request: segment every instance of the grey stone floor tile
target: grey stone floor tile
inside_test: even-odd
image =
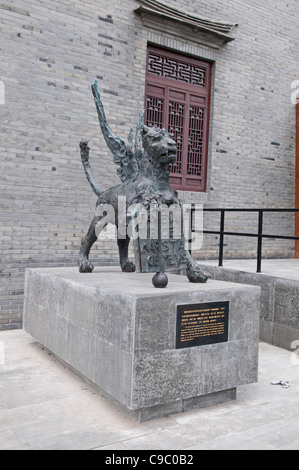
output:
[[[105,446],[101,446],[93,449],[93,450],[104,451],[119,451],[123,450],[126,451],[127,449],[123,444],[122,442],[116,442],[116,443]]]
[[[299,367],[291,364],[289,352],[260,342],[260,360],[259,383],[238,387],[237,400],[204,409],[193,410],[150,421],[139,423],[119,409],[54,357],[50,355],[27,334],[20,330],[0,332],[0,340],[6,343],[6,360],[4,365],[0,365],[0,450],[64,450],[91,449],[111,451],[124,450],[266,450],[299,450]],[[289,380],[291,387],[287,389],[271,385],[271,380],[277,379]]]
[[[260,442],[262,446],[267,446],[271,445],[277,450],[283,447],[291,445],[298,441],[299,431],[299,412],[298,407],[293,416],[283,417],[281,419],[274,421],[270,423],[263,424],[258,427],[254,429],[249,429],[248,433]]]
[[[21,442],[16,434],[13,429],[7,428],[2,432],[0,432],[0,448],[1,450],[5,450],[9,448],[13,448],[17,449],[17,448],[21,447],[22,443]]]
[[[82,430],[77,432],[64,432],[62,433],[60,428],[56,428],[56,432],[50,437],[43,436],[43,438],[35,438],[35,440],[30,440],[26,443],[36,450],[91,450],[102,446],[113,445],[114,443],[130,437],[134,437],[140,434],[140,431],[136,430],[125,431],[109,426],[99,427]]]
[[[190,429],[189,427],[178,425],[175,427],[163,430],[157,433],[152,433],[146,436],[142,436],[121,442],[125,446],[127,450],[153,450],[157,449],[164,450],[182,450],[196,444],[198,441],[205,442],[207,438],[199,426],[196,432],[194,432],[194,428]]]
[[[245,433],[237,433],[225,435],[215,439],[209,442],[206,442],[203,446],[199,445],[193,446],[185,450],[249,450],[274,450],[274,447],[271,445],[266,445],[262,444],[256,439],[252,438],[248,433],[244,432]]]

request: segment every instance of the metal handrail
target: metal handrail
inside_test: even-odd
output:
[[[203,212],[220,212],[220,230],[203,230],[203,234],[215,234],[220,236],[219,243],[219,266],[223,267],[224,237],[227,236],[236,236],[253,237],[258,239],[257,248],[257,273],[261,273],[262,255],[263,238],[276,239],[281,239],[299,241],[299,236],[274,235],[264,234],[263,231],[264,213],[299,213],[299,209],[287,209],[279,208],[275,209],[271,208],[204,208]],[[253,212],[258,213],[258,233],[246,232],[237,232],[225,231],[225,216],[226,212]],[[194,232],[193,227],[193,215],[195,211],[195,207],[191,207],[191,232]]]

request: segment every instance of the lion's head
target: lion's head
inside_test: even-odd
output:
[[[176,143],[173,139],[171,135],[164,129],[154,127],[150,128],[144,125],[141,132],[143,145],[144,150],[147,152],[149,159],[157,165],[165,165],[174,163],[176,161],[177,153],[177,148]]]

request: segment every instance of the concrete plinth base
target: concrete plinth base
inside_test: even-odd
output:
[[[260,340],[278,347],[293,351],[296,347],[299,336],[299,324],[298,315],[299,293],[299,259],[278,260],[268,260],[264,259],[262,265],[263,273],[256,273],[256,260],[226,260],[223,268],[214,265],[218,263],[214,261],[199,263],[212,274],[213,279],[244,284],[256,285],[261,287]]]
[[[76,268],[26,269],[24,314],[24,330],[76,371],[100,388],[104,394],[120,405],[140,421],[187,410],[211,405],[235,398],[237,386],[257,382],[260,299],[260,287],[211,280],[206,284],[191,284],[184,276],[170,275],[167,289],[155,289],[151,284],[152,274],[122,273],[116,267],[97,268],[92,274],[80,274]],[[228,339],[218,343],[177,349],[177,305],[191,306],[217,302],[229,302]]]

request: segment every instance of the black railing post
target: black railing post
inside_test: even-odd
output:
[[[258,230],[258,239],[257,258],[257,273],[261,273],[262,253],[263,232],[263,210],[259,210]]]
[[[219,267],[223,267],[223,260],[224,242],[224,233],[225,215],[225,210],[222,209],[221,211],[220,228],[220,232],[219,251]]]
[[[193,203],[192,202],[190,212],[190,216],[189,223],[190,221],[189,232],[189,237],[188,242],[189,250],[188,250],[191,256],[192,256],[192,248],[191,250],[192,242],[192,235],[195,230],[193,230],[194,220],[195,204]],[[182,221],[182,234],[183,232],[183,219]]]
[[[299,214],[299,208],[294,209],[288,208],[287,209],[279,208],[272,209],[272,208],[232,208],[204,208],[203,211],[214,212],[221,212],[220,230],[203,230],[204,234],[220,235],[219,246],[219,266],[223,267],[224,238],[225,236],[253,237],[258,239],[257,256],[257,273],[261,273],[263,238],[271,239],[292,240],[299,241],[299,236],[279,235],[271,235],[263,233],[263,220],[264,212],[271,213],[292,213]],[[244,212],[257,213],[259,214],[258,221],[258,233],[236,232],[225,231],[224,224],[225,226],[225,212]]]

